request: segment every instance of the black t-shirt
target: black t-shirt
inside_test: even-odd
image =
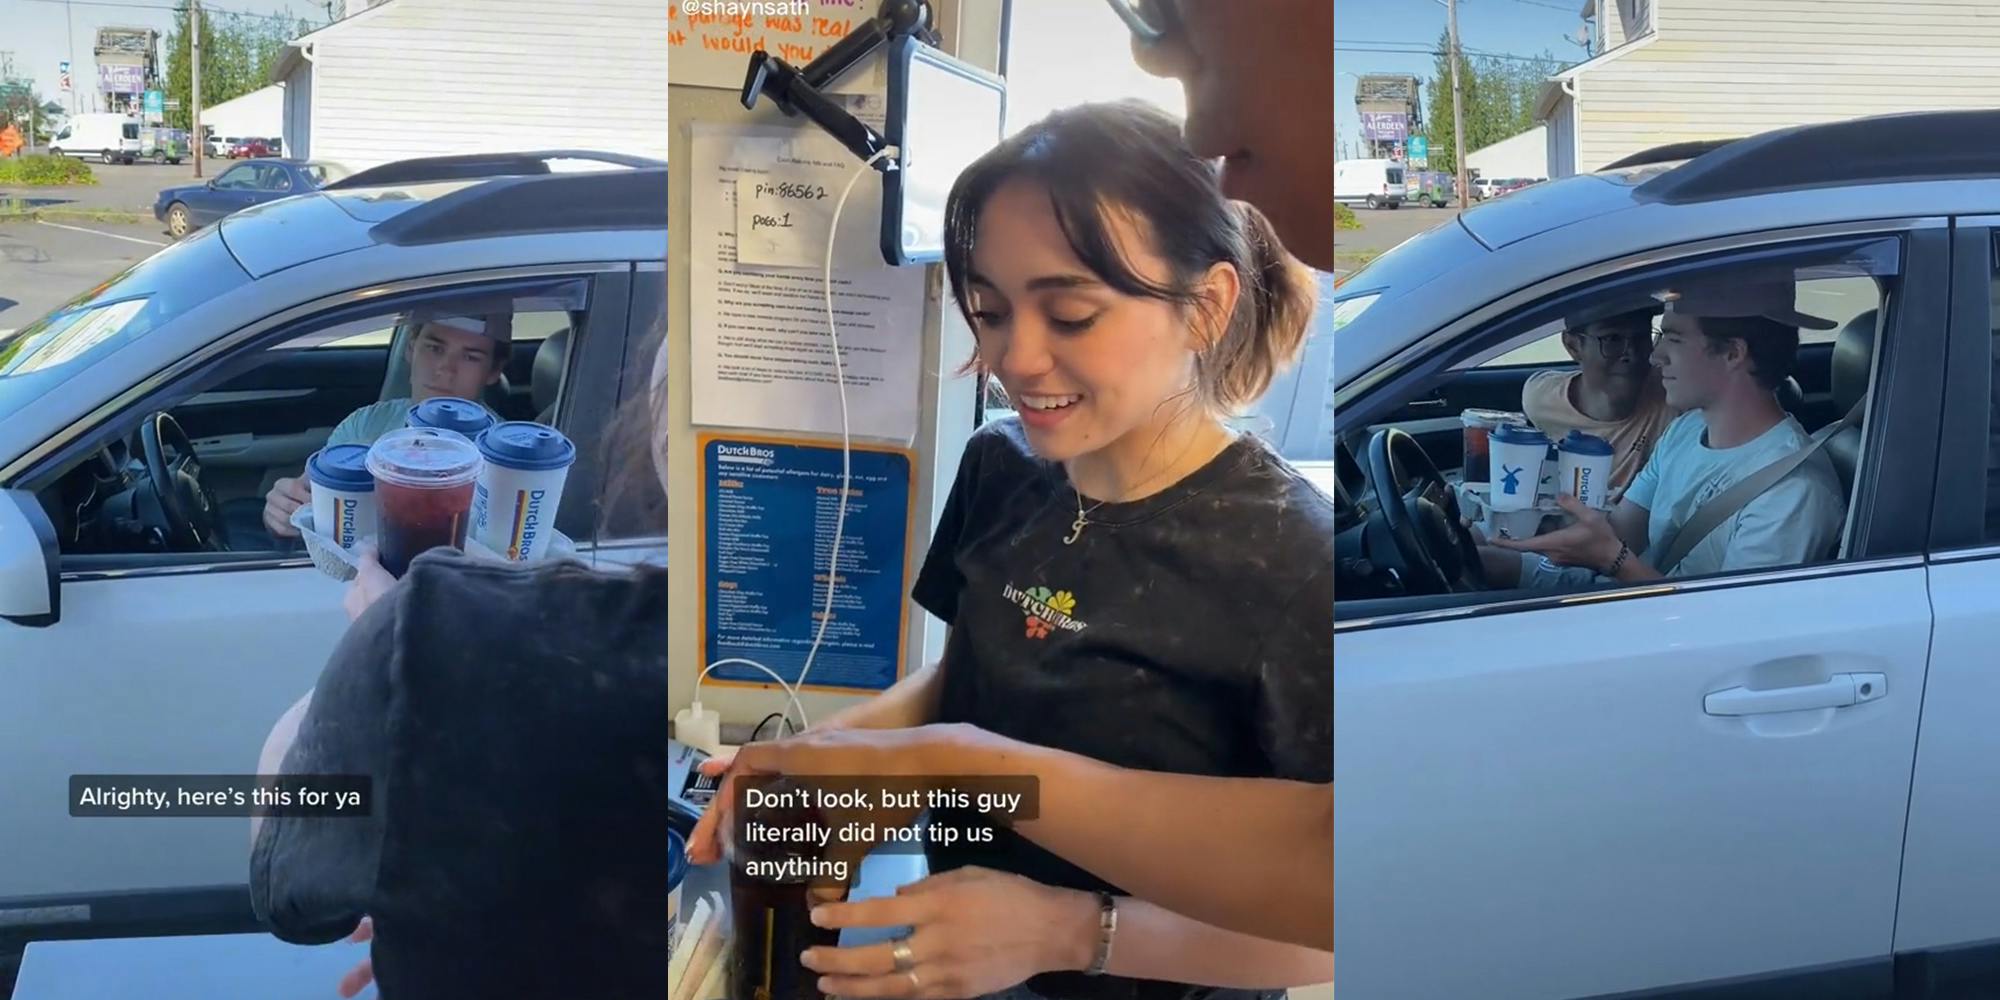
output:
[[[278,938],[301,944],[328,943],[350,934],[364,913],[374,917],[373,967],[383,1000],[507,997],[513,1000],[663,997],[667,995],[667,620],[667,573],[653,568],[611,575],[566,562],[516,568],[443,551],[416,559],[402,584],[355,622],[328,663],[282,769],[287,774],[364,774],[372,777],[375,807],[369,819],[269,818],[253,846],[250,877],[254,910]]]
[[[1061,467],[1033,455],[1016,418],[982,427],[969,444],[912,596],[949,626],[939,721],[971,723],[998,734],[1140,770],[1331,782],[1333,759],[1332,629],[1333,502],[1253,437],[1244,435],[1195,473],[1151,498],[1095,508],[1075,543],[1067,546],[1078,499]],[[1003,828],[991,844],[927,847],[933,872],[974,865],[1016,873],[1059,887],[1118,893],[1116,888]],[[1030,980],[1029,987],[1048,997],[1225,997],[1244,993],[1141,980],[1053,973]],[[976,816],[940,815],[954,823],[977,823]]]

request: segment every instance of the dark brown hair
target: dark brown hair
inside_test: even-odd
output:
[[[1214,165],[1195,156],[1184,143],[1179,123],[1166,113],[1136,101],[1082,105],[1055,112],[978,158],[955,182],[946,205],[945,261],[951,287],[962,314],[977,331],[968,290],[979,216],[992,195],[1009,180],[1028,179],[1044,189],[1072,252],[1102,281],[1123,294],[1167,301],[1205,312],[1212,307],[1194,285],[1217,262],[1234,266],[1243,286],[1233,315],[1217,325],[1224,332],[1197,356],[1197,390],[1207,406],[1226,414],[1255,401],[1301,349],[1317,293],[1309,271],[1285,251],[1268,221],[1258,209],[1223,197]],[[1113,218],[1122,213],[1138,221],[1153,250],[1170,265],[1169,282],[1157,285],[1137,273],[1114,239]]]
[[[1795,365],[1800,342],[1799,328],[1763,317],[1701,317],[1698,324],[1707,341],[1710,355],[1718,355],[1726,351],[1730,340],[1742,340],[1750,360],[1753,374],[1759,386],[1774,391],[1789,377]]]

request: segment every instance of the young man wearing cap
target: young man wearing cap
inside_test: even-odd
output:
[[[499,380],[511,350],[512,313],[500,312],[486,315],[451,313],[414,313],[405,321],[418,331],[409,339],[408,354],[411,396],[381,401],[356,410],[337,425],[324,445],[370,444],[383,435],[404,426],[412,406],[434,397],[453,397],[480,401],[486,388]],[[311,502],[310,483],[304,475],[280,478],[269,493],[263,515],[264,527],[277,539],[296,539],[299,533],[288,521],[297,508]]]
[[[1656,564],[1701,507],[1747,477],[1813,444],[1803,426],[1780,406],[1775,393],[1796,360],[1800,327],[1831,329],[1835,323],[1795,311],[1791,281],[1702,284],[1670,293],[1655,354],[1669,405],[1686,410],[1667,430],[1643,469],[1608,515],[1561,498],[1575,524],[1525,541],[1495,540],[1498,548],[1522,554],[1515,564],[1519,582],[1504,579],[1505,558],[1486,557],[1487,569],[1503,568],[1502,579],[1488,581],[1497,587],[1553,588],[1609,580],[1623,583],[1809,563],[1832,555],[1844,519],[1846,506],[1831,459],[1818,452],[1736,510],[1669,567]]]
[[[1652,319],[1662,311],[1656,306],[1599,317],[1580,315],[1569,319],[1560,341],[1578,368],[1575,372],[1550,371],[1537,373],[1524,385],[1522,406],[1529,421],[1555,442],[1575,430],[1604,439],[1613,446],[1615,456],[1608,494],[1614,501],[1641,470],[1654,446],[1678,411],[1668,404],[1658,370],[1652,366]]]

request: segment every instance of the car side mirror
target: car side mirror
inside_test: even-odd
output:
[[[205,188],[212,190],[216,188],[216,179],[211,178],[205,182]]]
[[[38,628],[55,624],[59,618],[59,553],[55,529],[34,493],[23,490],[0,490],[0,618],[18,625]]]

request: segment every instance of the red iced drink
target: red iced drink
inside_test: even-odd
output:
[[[391,575],[402,577],[412,560],[422,552],[441,547],[464,548],[473,492],[481,464],[480,454],[470,440],[455,432],[433,428],[411,428],[384,435],[369,450],[368,467],[376,482],[379,561]]]

